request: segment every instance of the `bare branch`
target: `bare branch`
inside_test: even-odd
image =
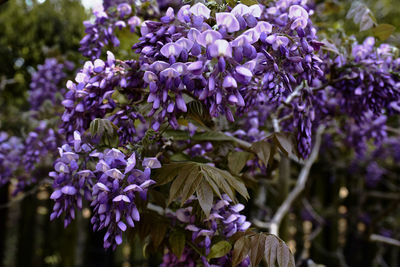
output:
[[[379,235],[375,234],[371,234],[369,240],[375,242],[379,242],[391,245],[400,247],[400,241],[395,239]]]
[[[322,135],[324,130],[324,126],[320,126],[317,132],[316,141],[310,156],[305,162],[304,166],[302,168],[294,188],[289,194],[288,196],[278,209],[272,219],[270,223],[264,223],[257,220],[256,225],[262,226],[262,228],[269,228],[271,234],[278,235],[281,222],[285,216],[288,212],[293,203],[300,194],[304,190],[308,177],[311,168],[318,156],[321,143]]]
[[[168,213],[173,213],[172,210],[171,210],[167,208],[164,209],[163,207],[150,203],[147,204],[147,209],[155,212],[162,216]]]
[[[44,179],[44,180],[40,182],[40,183],[33,187],[29,190],[25,192],[20,194],[16,197],[12,199],[8,202],[4,204],[0,205],[0,209],[10,208],[11,207],[15,204],[20,202],[27,197],[34,194],[43,186],[49,186],[52,184],[50,179]]]

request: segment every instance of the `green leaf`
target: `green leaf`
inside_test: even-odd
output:
[[[99,128],[99,119],[95,119],[90,123],[90,127],[89,127],[91,135],[94,136],[97,134],[98,134]]]
[[[230,171],[234,174],[238,175],[244,167],[245,166],[247,161],[250,159],[251,155],[250,153],[242,151],[237,151],[230,153],[228,156],[228,167]]]
[[[246,199],[250,198],[249,197],[247,190],[243,182],[240,180],[234,177],[228,172],[206,164],[202,164],[201,167],[204,171],[206,171],[213,180],[218,186],[221,189],[230,196],[232,200],[236,199],[230,187],[234,188],[234,189]]]
[[[372,29],[374,35],[383,41],[389,38],[395,30],[397,28],[392,25],[388,24],[379,24],[379,25]]]
[[[267,141],[263,140],[265,141],[262,141],[256,142],[252,144],[251,149],[255,152],[257,156],[265,166],[268,166],[269,161],[271,154],[272,148],[271,144]]]
[[[237,3],[236,0],[228,0],[226,1],[228,5],[232,8],[234,8],[235,7]]]
[[[325,44],[321,47],[321,49],[332,52],[333,53],[338,55],[342,55],[341,54],[338,49],[334,43],[327,40],[328,39],[323,39],[321,42]]]
[[[290,250],[287,246],[282,240],[275,236],[270,234],[264,234],[265,236],[265,256],[264,254],[268,266],[275,266],[275,262],[277,261],[279,267],[295,267],[295,263],[294,258]]]
[[[166,130],[163,134],[165,137],[170,138],[171,138],[178,141],[182,140],[186,140],[190,139],[190,136],[188,132],[187,131],[171,130]]]
[[[215,182],[203,171],[200,172],[202,173],[204,178],[212,188],[215,194],[217,194],[217,196],[221,199],[222,199],[222,195],[221,194],[219,188]]]
[[[245,5],[249,6],[257,4],[259,4],[257,0],[241,0],[240,2]]]
[[[192,140],[199,141],[233,141],[235,140],[231,137],[220,132],[209,131],[211,132],[198,133],[196,134],[192,137]]]
[[[182,191],[183,191],[182,195],[181,204],[182,206],[190,196],[192,196],[197,189],[199,185],[203,180],[201,176],[203,175],[200,173],[196,173],[198,174],[190,175],[189,175],[186,181]]]
[[[216,185],[234,201],[236,202],[236,198],[232,189],[224,177],[224,175],[214,169],[210,166],[202,166],[202,170],[206,173],[208,177],[214,181]],[[212,168],[209,168],[207,167],[211,167]]]
[[[275,133],[274,136],[276,142],[278,146],[282,153],[283,153],[287,156],[296,154],[293,152],[296,151],[293,140],[292,139],[290,135],[283,133]]]
[[[179,162],[186,161],[190,160],[189,156],[183,153],[175,153],[177,154],[173,154],[169,159],[174,162]]]
[[[171,250],[175,256],[179,259],[181,256],[183,252],[185,245],[186,241],[184,232],[180,231],[173,231],[169,237],[169,243]]]
[[[172,184],[170,190],[168,204],[169,204],[174,200],[183,194],[183,189],[187,180],[187,178],[191,175],[197,176],[196,172],[196,168],[192,165],[186,165],[179,171],[178,175]]]
[[[209,259],[215,258],[219,258],[224,256],[230,252],[232,248],[232,245],[227,241],[221,241],[215,244],[211,247],[209,255],[206,257]]]
[[[162,168],[154,170],[154,173],[153,178],[156,182],[156,186],[158,186],[166,184],[170,182],[177,176],[180,169],[174,164],[166,164],[162,166]]]
[[[229,185],[233,188],[241,195],[246,199],[249,199],[249,195],[247,189],[245,185],[242,181],[235,177],[232,176],[228,179],[226,179]]]
[[[248,255],[250,250],[250,241],[249,237],[245,235],[245,236],[240,237],[235,243],[234,246],[232,258],[232,266],[234,267],[241,263]]]
[[[245,198],[248,199],[249,197],[247,189],[242,180],[237,177],[232,176],[229,172],[217,168],[204,163],[192,162],[178,162],[165,165],[161,168],[155,171],[154,178],[158,185],[162,185],[172,181],[170,188],[168,201],[169,205],[171,202],[180,198],[182,205],[195,191],[199,201],[204,212],[208,215],[209,211],[209,205],[212,205],[212,201],[214,193],[221,198],[221,191],[226,194],[235,202],[237,202],[233,189],[235,190]]]
[[[258,265],[264,256],[265,246],[265,235],[262,233],[258,233],[250,237],[250,247],[251,247],[250,251],[250,255],[249,255],[251,263],[251,266],[258,266]]]
[[[272,235],[268,235],[266,238],[265,245],[265,259],[267,263],[267,266],[275,266],[276,259],[277,257],[277,249],[279,246],[279,242],[277,238],[274,238],[276,237]]]
[[[212,207],[213,201],[213,193],[212,189],[209,184],[205,181],[203,180],[199,186],[197,187],[196,192],[199,203],[202,209],[207,217],[211,214],[210,213]]]
[[[154,247],[154,248],[158,248],[159,246],[162,242],[164,238],[168,228],[168,225],[164,223],[157,223],[152,229],[151,236]]]
[[[187,104],[187,109],[186,118],[197,126],[204,127],[209,128],[207,127],[212,127],[214,124],[210,115],[207,108],[206,108],[202,102],[198,101],[192,101]],[[215,8],[210,8],[213,9]]]
[[[89,130],[92,136],[96,136],[101,138],[101,142],[105,145],[111,147],[117,147],[119,144],[119,138],[117,133],[118,127],[113,124],[112,122],[107,119],[103,119],[97,118],[90,123]]]

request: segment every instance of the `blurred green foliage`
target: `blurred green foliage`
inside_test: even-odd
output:
[[[48,0],[44,2],[20,0],[12,0],[0,4],[0,112],[2,115],[0,129],[5,129],[17,132],[21,122],[20,112],[30,109],[27,99],[31,74],[39,64],[43,64],[45,57],[54,57],[76,61],[80,58],[79,47],[79,42],[83,35],[84,29],[82,22],[87,16],[87,12],[78,0]]]
[[[346,18],[347,15],[352,6],[356,2],[360,2],[371,11],[372,18],[376,23],[378,25],[387,24],[394,27],[394,31],[388,39],[382,41],[389,43],[398,47],[400,47],[400,7],[400,0],[366,0],[362,1],[342,0],[315,0],[315,13],[313,19],[320,30],[318,33],[324,37],[331,36],[340,33],[345,33],[347,36],[354,35],[360,42],[368,36],[373,36],[377,37],[380,35],[376,26],[364,31],[360,31],[360,26],[353,21],[353,18]]]

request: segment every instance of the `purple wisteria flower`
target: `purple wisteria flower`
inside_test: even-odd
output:
[[[383,44],[377,49],[374,48],[375,40],[371,37],[365,40],[362,44],[356,44],[353,46],[352,53],[353,58],[349,58],[349,62],[351,59],[357,66],[349,68],[339,74],[339,77],[335,77],[338,82],[334,83],[330,89],[332,93],[336,95],[337,103],[343,111],[351,116],[360,123],[368,117],[371,111],[375,117],[382,115],[385,109],[395,112],[400,112],[394,108],[399,101],[400,80],[397,76],[392,74],[392,72],[398,70],[398,65],[394,59],[394,54],[387,45]],[[333,62],[333,64],[350,64],[342,60]]]
[[[41,175],[36,175],[35,170],[42,166],[48,166],[51,161],[57,159],[57,149],[61,143],[63,138],[62,136],[52,129],[48,122],[43,120],[39,122],[39,126],[32,131],[28,133],[24,140],[22,148],[20,152],[20,157],[19,161],[24,164],[20,168],[22,173],[17,176],[18,182],[13,193],[15,195],[23,190],[30,185],[37,184],[42,179]]]
[[[130,227],[134,227],[135,223],[140,220],[139,211],[135,203],[136,197],[146,200],[148,187],[155,183],[150,177],[151,169],[160,168],[162,164],[155,158],[144,158],[142,163],[143,167],[139,167],[135,152],[128,157],[118,149],[107,149],[103,152],[99,152],[86,143],[85,139],[79,132],[75,131],[73,140],[59,148],[59,156],[54,165],[54,170],[49,174],[54,180],[53,186],[54,190],[50,197],[56,202],[50,216],[51,220],[60,217],[64,212],[64,227],[68,226],[75,217],[77,208],[82,210],[83,200],[91,201],[93,208],[93,214],[91,222],[95,231],[106,229],[104,240],[104,248],[114,248],[122,242],[122,234]]]
[[[23,149],[23,144],[20,138],[13,136],[10,137],[6,132],[0,132],[0,186],[8,183],[13,176],[14,172],[20,167],[21,161],[21,157]]]
[[[143,159],[144,171],[135,168],[137,163],[135,152],[127,160],[125,156],[121,151],[115,149],[109,149],[98,155],[99,160],[96,166],[95,174],[98,182],[94,185],[92,195],[93,199],[90,205],[94,207],[94,213],[91,221],[94,230],[107,229],[104,239],[104,248],[112,247],[114,249],[122,243],[122,234],[126,231],[128,227],[135,227],[135,221],[140,220],[139,210],[135,204],[136,195],[145,200],[147,197],[147,188],[156,182],[150,179],[150,173],[152,168],[161,168],[159,161],[155,158],[147,158]]]
[[[162,260],[163,260],[159,267],[197,267],[196,258],[199,257],[195,254],[194,250],[187,247],[185,247],[183,252],[180,258],[179,259],[176,255],[171,252],[170,251],[164,254]]]
[[[88,156],[92,150],[90,146],[82,142],[80,133],[76,131],[74,133],[74,139],[69,144],[65,144],[59,148],[59,156],[54,165],[54,171],[50,172],[48,175],[54,179],[53,185],[54,191],[51,195],[50,198],[55,201],[53,211],[50,216],[51,221],[58,218],[64,213],[64,227],[68,226],[76,216],[76,209],[82,209],[82,205],[83,199],[90,200],[91,198],[91,191],[90,189],[93,184],[94,175],[92,171],[86,169],[82,169],[90,158]]]
[[[193,208],[189,203],[194,200],[194,198],[188,201],[188,205],[184,208],[179,209],[173,214],[169,214],[169,216],[175,219],[177,223],[185,225],[185,229],[190,232],[192,232],[192,242],[205,251],[205,256],[196,255],[192,248],[186,247],[183,257],[187,257],[187,255],[191,255],[191,259],[196,259],[197,263],[201,263],[205,266],[230,266],[232,260],[231,253],[220,258],[215,259],[215,263],[210,264],[206,257],[210,252],[212,241],[219,238],[226,239],[238,232],[244,232],[250,227],[251,223],[246,220],[246,216],[239,214],[244,209],[244,205],[240,204],[233,205],[231,200],[227,195],[223,195],[221,200],[217,200],[211,209],[210,216],[202,221],[199,220],[193,212]],[[163,262],[161,266],[170,266],[174,262],[180,262],[168,252],[163,258]],[[238,266],[250,266],[250,261],[248,257]]]
[[[97,118],[103,118],[112,111],[116,111],[115,115],[111,115],[110,120],[116,123],[120,130],[121,140],[124,143],[131,139],[127,135],[135,131],[133,123],[129,128],[122,127],[125,120],[130,119],[131,122],[141,117],[136,115],[134,110],[130,107],[130,111],[122,109],[120,113],[117,107],[118,101],[111,96],[118,92],[124,93],[124,97],[130,101],[136,101],[142,98],[140,91],[143,83],[142,78],[142,74],[138,69],[138,64],[134,61],[128,61],[122,62],[116,61],[114,56],[111,52],[107,52],[108,56],[106,61],[99,59],[93,61],[87,61],[84,65],[83,69],[76,75],[75,82],[71,81],[66,82],[68,90],[62,103],[65,108],[65,111],[62,117],[62,123],[60,133],[66,134],[67,138],[71,138],[74,131],[86,131],[89,127],[91,121]]]
[[[131,4],[135,1],[118,1],[114,0],[112,1],[105,1],[103,4],[105,10],[99,9],[92,11],[95,18],[94,22],[88,21],[84,21],[85,31],[86,34],[80,42],[80,50],[83,55],[93,60],[101,57],[104,47],[110,44],[114,47],[118,47],[121,43],[116,34],[116,30],[124,28],[129,24],[131,31],[135,31],[136,26],[140,25],[140,19],[136,16],[130,17],[132,12]]]
[[[54,58],[49,58],[45,60],[44,65],[38,65],[38,69],[32,76],[32,80],[30,84],[29,99],[30,104],[32,110],[38,110],[42,105],[44,101],[49,100],[54,105],[58,104],[56,100],[61,101],[61,97],[65,91],[60,83],[66,78],[65,70],[72,70],[73,66],[71,62],[60,63]]]
[[[255,108],[259,100],[284,100],[294,87],[306,80],[310,85],[319,84],[319,78],[323,73],[321,69],[322,62],[316,54],[322,44],[317,41],[316,31],[309,20],[309,11],[295,0],[290,6],[278,2],[274,12],[263,12],[260,5],[247,6],[239,4],[229,11],[217,12],[211,21],[211,11],[204,5],[200,3],[182,6],[175,17],[173,8],[167,11],[165,18],[160,21],[146,21],[142,24],[141,31],[142,36],[133,47],[140,57],[139,61],[145,74],[145,81],[149,87],[150,93],[147,101],[152,104],[152,111],[147,115],[154,118],[152,126],[156,131],[166,119],[174,128],[178,128],[177,117],[182,113],[187,112],[187,104],[191,97],[203,102],[211,116],[216,117],[223,115],[230,121],[235,121],[234,111],[244,112]],[[286,21],[281,20],[286,15]]]

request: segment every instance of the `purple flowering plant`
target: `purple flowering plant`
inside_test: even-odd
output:
[[[257,266],[263,258],[270,266],[274,266],[276,258],[280,266],[295,266],[289,247],[278,237],[280,224],[295,199],[304,188],[311,166],[317,159],[319,149],[328,151],[332,139],[351,148],[356,160],[370,163],[366,167],[365,182],[368,187],[376,187],[389,171],[378,165],[376,158],[399,158],[399,142],[388,130],[400,111],[400,60],[394,47],[387,44],[378,44],[372,36],[359,43],[353,40],[349,46],[334,44],[320,38],[312,19],[314,14],[313,6],[302,0],[252,1],[229,1],[223,4],[201,1],[179,2],[157,1],[150,13],[145,11],[151,1],[104,1],[103,8],[94,11],[93,22],[85,21],[85,35],[80,43],[80,51],[86,60],[72,77],[67,63],[48,58],[32,77],[30,100],[33,118],[38,119],[38,126],[22,140],[0,132],[0,184],[7,184],[12,177],[17,177],[17,192],[41,180],[32,175],[39,164],[51,165],[50,177],[54,204],[50,220],[62,217],[66,228],[84,207],[90,209],[90,221],[94,231],[102,231],[104,248],[114,249],[131,238],[129,233],[137,234],[145,244],[146,253],[163,253],[161,266]],[[295,189],[277,210],[276,214],[250,213],[246,208],[246,203],[264,205],[262,189],[266,182],[284,173],[284,163],[290,161],[301,169]],[[39,117],[49,100],[63,112],[51,114],[52,119]],[[127,45],[132,47],[133,54],[121,49]],[[22,174],[17,162],[25,162]],[[389,145],[393,150],[389,156],[385,147]],[[366,156],[373,149],[374,160]],[[128,32],[130,38],[120,38]],[[121,47],[121,40],[128,43]]]

